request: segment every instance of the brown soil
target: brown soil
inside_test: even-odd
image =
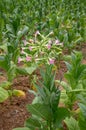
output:
[[[24,126],[24,123],[27,117],[31,115],[27,112],[26,105],[31,103],[33,98],[33,95],[28,92],[29,87],[28,84],[28,78],[23,76],[24,77],[20,77],[15,80],[14,83],[13,87],[17,89],[23,90],[26,94],[26,96],[24,97],[13,97],[11,102],[10,103],[10,99],[6,100],[5,102],[0,104],[0,130],[12,130],[12,128]]]
[[[24,97],[14,97],[12,98],[12,102],[11,104],[10,99],[6,100],[5,102],[0,104],[0,130],[11,130],[16,127],[20,127],[24,126],[24,123],[28,116],[29,117],[30,115],[27,110],[26,107],[26,105],[31,103],[34,97],[33,95],[28,92],[29,88],[30,88],[29,81],[27,76],[21,76],[17,78],[14,81],[13,88],[19,89],[24,91],[26,94],[26,96]],[[67,70],[65,65],[63,61],[61,61],[61,68],[59,72],[59,75],[56,76],[56,79],[63,79],[63,75],[65,71],[66,73],[66,69]],[[85,43],[82,47],[82,50],[84,57],[83,63],[86,64],[86,45]],[[0,82],[4,81],[5,79],[5,77],[4,76],[0,76]]]

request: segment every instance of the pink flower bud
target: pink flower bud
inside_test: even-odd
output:
[[[49,43],[47,46],[48,50],[50,50],[51,46]]]
[[[19,57],[18,59],[18,63],[20,63],[22,60],[23,59]]]
[[[32,51],[32,47],[30,45],[29,50]]]
[[[49,64],[54,64],[55,60],[53,59],[49,59]]]
[[[32,57],[28,56],[26,57],[26,61],[31,61],[32,59]]]
[[[59,40],[57,39],[55,42],[55,44],[59,44]]]
[[[40,34],[38,30],[35,32],[35,36],[39,35]]]

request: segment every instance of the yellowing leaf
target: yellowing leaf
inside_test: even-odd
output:
[[[25,96],[25,92],[24,92],[21,90],[13,90],[13,95],[14,95],[19,97],[20,96]]]

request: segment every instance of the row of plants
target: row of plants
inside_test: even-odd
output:
[[[35,91],[31,90],[28,91],[32,93],[33,93],[35,97],[32,103],[33,104],[27,105],[27,107],[28,111],[33,115],[28,119],[25,122],[25,127],[23,128],[16,128],[12,130],[16,130],[59,130],[63,130],[65,125],[67,130],[85,130],[86,128],[86,124],[85,126],[86,120],[86,104],[85,100],[86,96],[86,65],[84,64],[82,64],[82,54],[79,52],[74,51],[69,55],[64,57],[67,68],[67,72],[64,74],[65,80],[58,80],[55,78],[56,72],[54,64],[52,65],[47,64],[45,68],[44,69],[40,69],[40,71],[42,79],[37,82],[37,83],[33,81],[33,84],[36,89]]]
[[[32,80],[36,77],[34,71],[41,66],[47,63],[48,64],[54,64],[57,59],[59,59],[58,62],[59,63],[61,58],[63,46],[63,43],[59,43],[61,42],[57,39],[57,40],[51,37],[53,34],[53,32],[52,32],[46,36],[45,36],[41,34],[37,31],[35,34],[34,39],[30,39],[26,41],[25,39],[23,40],[21,40],[21,44],[18,46],[14,46],[10,44],[9,45],[7,44],[2,45],[1,48],[3,51],[0,56],[0,69],[1,67],[4,71],[6,79],[6,81],[1,83],[0,98],[0,102],[2,102],[8,98],[9,96],[16,95],[24,95],[24,93],[22,91],[18,90],[13,90],[12,87],[13,82],[15,78],[19,75],[29,75],[30,85],[31,87],[32,85]],[[20,32],[20,34],[19,36],[23,37],[23,30],[22,32],[22,36]],[[19,65],[22,61],[23,65]]]
[[[13,90],[12,88],[12,84],[15,77],[20,74],[27,75],[33,79],[31,79],[33,84],[32,84],[35,88],[36,92],[31,90],[29,91],[32,93],[36,96],[31,105],[28,106],[29,113],[30,111],[32,115],[32,117],[27,120],[25,124],[26,128],[16,128],[19,129],[24,130],[34,129],[32,130],[39,129],[52,130],[63,129],[65,123],[69,130],[76,129],[84,130],[85,128],[85,114],[86,108],[85,110],[86,104],[85,105],[86,87],[86,65],[82,64],[82,54],[79,52],[74,51],[71,55],[67,56],[63,55],[63,52],[64,44],[59,41],[58,39],[54,39],[53,37],[53,33],[52,32],[46,36],[42,35],[39,31],[37,31],[33,39],[22,39],[21,42],[21,46],[18,46],[17,49],[12,51],[12,46],[8,45],[2,46],[3,51],[6,52],[0,55],[0,67],[4,69],[6,73],[7,81],[4,82],[0,84],[0,102],[6,101],[5,100],[9,97],[10,97],[14,95],[18,96],[25,95],[25,93],[20,90]],[[64,83],[64,81],[55,79],[55,77],[56,71],[60,69],[60,60],[64,59],[68,70],[65,74],[64,76],[66,80]],[[44,73],[41,68],[41,71],[42,81],[40,81],[37,85],[35,80],[35,83],[33,77],[33,72],[38,68],[40,67],[44,67]],[[23,61],[23,65],[21,66],[17,65]],[[64,107],[60,107],[60,103],[62,103]],[[62,91],[59,87],[63,87]],[[78,108],[74,109],[74,107],[75,106]],[[23,37],[23,33],[21,36]],[[47,67],[43,66],[47,65]]]
[[[71,0],[71,2],[68,1],[70,0],[58,0],[60,1],[54,0],[38,0],[40,1],[34,0],[25,0],[21,1],[13,0],[12,1],[8,0],[1,0],[0,5],[1,9],[0,14],[1,18],[0,19],[0,26],[1,24],[0,31],[0,44],[5,44],[3,43],[8,42],[15,45],[15,39],[18,39],[18,35],[22,29],[28,27],[28,37],[34,37],[32,36],[35,31],[38,30],[44,35],[45,34],[46,35],[53,30],[54,34],[54,37],[59,39],[62,42],[64,42],[64,46],[70,49],[76,46],[77,43],[80,43],[86,41],[86,14],[86,7],[84,6],[86,2],[82,0]],[[16,44],[20,42],[18,40]],[[5,38],[5,42],[4,40]]]
[[[72,51],[72,49],[76,47],[77,43],[81,43],[86,41],[86,9],[84,0],[78,0],[78,2],[73,0],[69,1],[69,0],[42,0],[37,1],[33,0],[22,0],[24,1],[18,0],[11,0],[13,1],[7,0],[1,0],[0,3],[0,35],[0,68],[3,69],[6,77],[6,81],[2,82],[0,85],[0,103],[4,102],[7,98],[14,96],[25,96],[24,92],[20,90],[16,90],[12,88],[13,82],[16,77],[20,75],[27,75],[30,81],[30,85],[33,90],[29,90],[35,97],[32,103],[26,107],[32,115],[29,119],[26,120],[24,128],[16,128],[13,130],[63,130],[65,125],[67,130],[86,130],[86,105],[85,101],[86,95],[86,65],[82,64],[82,55],[80,52]],[[67,71],[64,75],[63,79],[59,80],[55,78],[56,74],[60,69],[60,60],[64,60],[67,67]],[[69,56],[65,56],[63,52],[65,48],[72,52]],[[40,80],[36,73],[36,72],[40,67],[42,80]],[[65,77],[65,81],[63,80]],[[62,103],[62,107],[60,106]],[[1,75],[4,73],[2,72]]]

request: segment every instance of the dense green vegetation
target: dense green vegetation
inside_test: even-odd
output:
[[[83,57],[81,53],[73,50],[76,49],[76,46],[80,46],[86,42],[86,1],[84,0],[24,0],[0,0],[0,68],[3,69],[6,77],[6,81],[0,84],[0,103],[4,102],[8,98],[14,96],[21,96],[21,95],[25,96],[25,93],[20,90],[16,90],[12,88],[13,80],[19,75],[28,75],[30,82],[31,88],[33,85],[35,89],[29,91],[35,95],[35,97],[31,105],[28,106],[28,111],[32,113],[32,117],[28,119],[25,123],[25,128],[18,128],[14,130],[64,130],[63,124],[66,124],[67,130],[85,130],[86,128],[86,84],[86,65],[82,63]],[[65,81],[63,79],[59,80],[55,78],[56,73],[58,73],[60,68],[60,61],[63,60],[67,67],[67,71],[64,75]],[[42,80],[38,77],[37,76],[35,70],[41,68],[41,76]],[[71,55],[64,55],[63,50],[67,48]],[[62,102],[63,107],[58,106]],[[39,84],[36,83],[38,78],[39,78]],[[76,111],[74,108],[75,104],[77,107]],[[22,61],[23,65],[19,66],[19,65]],[[61,86],[62,90],[59,89]]]
[[[1,0],[0,5],[0,13],[1,17],[0,22],[1,27],[0,35],[0,39],[3,39],[3,36],[8,37],[8,36],[14,38],[17,34],[24,26],[28,26],[29,29],[28,34],[29,37],[32,36],[35,31],[38,30],[42,33],[44,34],[48,34],[51,31],[53,31],[56,38],[59,38],[61,42],[64,42],[67,47],[75,46],[75,44],[82,41],[86,41],[86,9],[85,4],[86,6],[86,1],[82,0],[70,0],[72,1],[66,0],[36,0],[22,0],[24,1],[18,0],[11,0],[13,1],[7,0]],[[11,35],[8,34],[11,33]]]

